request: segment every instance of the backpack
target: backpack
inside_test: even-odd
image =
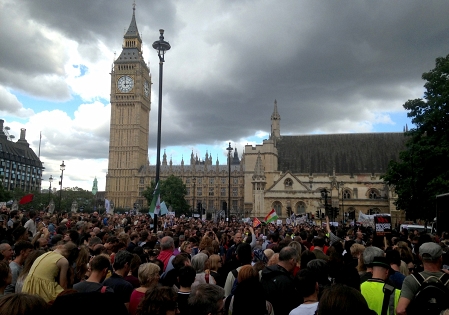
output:
[[[407,308],[407,314],[411,315],[418,314],[424,314],[428,315],[439,314],[444,310],[449,309],[449,290],[447,286],[449,282],[449,274],[444,273],[441,277],[431,276],[425,279],[420,272],[415,274],[412,274],[413,278],[418,282],[420,286],[418,291]]]

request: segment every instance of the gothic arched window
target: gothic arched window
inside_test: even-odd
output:
[[[304,202],[303,201],[299,201],[296,205],[296,214],[302,214],[302,215],[306,213],[306,206]]]
[[[276,212],[276,213],[279,217],[282,213],[282,206],[281,202],[277,201],[275,201],[272,206],[272,207]]]
[[[378,190],[376,189],[370,189],[368,192],[368,198],[371,199],[378,199],[380,198],[380,194]]]
[[[344,189],[343,194],[343,199],[351,199],[351,191],[348,189]]]
[[[293,183],[292,179],[288,178],[284,181],[284,184],[286,188],[291,188],[293,184]]]

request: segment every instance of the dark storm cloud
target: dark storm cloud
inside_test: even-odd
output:
[[[215,67],[224,75],[232,76],[237,85],[224,89],[217,80],[202,83],[202,89],[195,91],[171,89],[170,84],[175,81],[176,69],[170,69],[169,63],[179,56],[175,53],[176,47],[172,46],[173,54],[165,64],[164,91],[176,108],[177,114],[174,119],[164,112],[164,137],[171,144],[189,144],[201,134],[201,140],[206,143],[219,139],[233,139],[253,135],[255,130],[261,129],[269,131],[273,100],[277,98],[283,132],[306,133],[316,130],[331,132],[351,130],[350,125],[372,118],[367,116],[367,111],[374,113],[399,111],[406,100],[420,96],[419,91],[423,84],[421,74],[433,67],[435,58],[449,53],[447,38],[449,23],[447,16],[449,4],[445,2],[385,2],[359,1],[355,2],[279,2],[284,4],[282,13],[267,9],[264,15],[250,16],[236,22],[231,29],[218,29],[214,41],[220,43],[222,53]],[[179,126],[185,126],[187,130],[179,132]],[[192,67],[192,82],[196,76]],[[396,126],[399,132],[402,126]]]
[[[377,116],[401,110],[401,105],[408,99],[419,97],[422,90],[421,74],[434,67],[435,58],[449,54],[449,18],[449,3],[445,1],[311,1],[198,1],[189,2],[167,1],[137,1],[136,20],[144,42],[144,56],[150,64],[153,79],[150,145],[154,147],[157,124],[158,83],[158,59],[150,44],[158,37],[158,28],[166,29],[166,38],[172,46],[164,65],[164,77],[163,146],[178,145],[191,145],[198,142],[209,144],[230,139],[236,140],[254,135],[257,130],[269,131],[274,99],[278,101],[282,133],[339,132],[358,130],[356,126],[367,121],[373,125]],[[93,1],[81,0],[23,0],[18,15],[15,2],[9,1],[6,7],[18,17],[8,21],[17,27],[35,22],[78,42],[83,56],[93,61],[103,57],[97,43],[102,43],[119,54],[124,30],[129,24],[132,12],[132,1],[114,0]],[[7,82],[5,71],[15,69],[32,77],[37,73],[60,74],[66,57],[49,54],[49,49],[54,43],[39,30],[28,27],[19,30],[19,38],[2,28],[0,37],[13,43],[12,48],[1,45],[0,84]],[[99,138],[108,138],[105,127]]]

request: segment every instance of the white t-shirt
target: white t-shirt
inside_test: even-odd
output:
[[[29,219],[25,224],[24,227],[26,228],[32,233],[33,237],[35,236],[37,232],[36,229],[36,225],[33,219]]]
[[[318,302],[314,302],[316,303],[304,304],[302,304],[297,307],[290,312],[289,315],[314,315],[316,311],[318,306]]]

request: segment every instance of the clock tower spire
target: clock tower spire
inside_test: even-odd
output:
[[[148,158],[149,116],[151,108],[151,78],[150,71],[142,55],[142,40],[138,31],[135,14],[135,4],[133,4],[133,12],[130,24],[124,36],[122,50],[119,56],[114,62],[111,74],[111,114],[108,171],[106,182],[106,198],[114,203],[116,208],[133,207],[134,203],[139,202],[138,190],[139,176],[139,170],[145,165]]]

